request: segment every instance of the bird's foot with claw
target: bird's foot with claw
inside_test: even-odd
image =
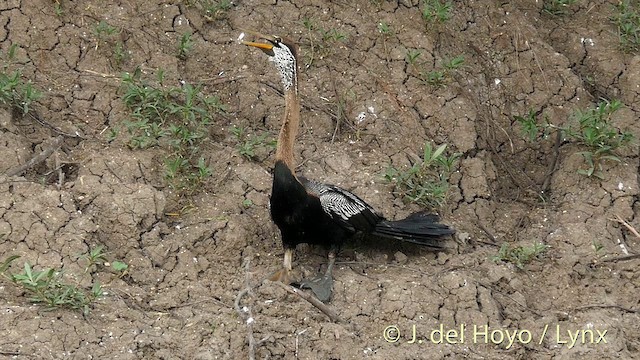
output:
[[[281,282],[285,284],[289,285],[295,282],[292,275],[292,271],[285,268],[283,268],[267,277],[270,281],[274,281]]]
[[[331,273],[327,273],[313,278],[301,280],[298,284],[301,289],[310,289],[314,294],[320,301],[325,302],[331,298],[333,285],[333,277]]]

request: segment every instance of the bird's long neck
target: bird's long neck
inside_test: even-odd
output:
[[[293,85],[284,90],[285,104],[285,111],[282,126],[279,134],[276,151],[276,161],[281,161],[285,163],[292,173],[295,173],[295,166],[293,149],[295,140],[297,134],[300,121],[300,101],[298,96],[297,81],[294,80]]]

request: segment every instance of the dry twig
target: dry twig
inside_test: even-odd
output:
[[[240,318],[244,320],[247,327],[247,339],[249,347],[249,360],[255,360],[255,355],[256,347],[268,339],[270,337],[268,336],[258,341],[257,342],[254,336],[253,327],[255,321],[250,306],[241,306],[241,301],[244,296],[251,293],[252,288],[250,283],[249,270],[251,259],[251,255],[244,257],[243,266],[245,270],[245,286],[237,295],[234,303],[234,307]]]
[[[10,177],[22,174],[23,172],[45,160],[53,154],[62,144],[63,136],[57,136],[51,145],[45,149],[39,154],[33,157],[28,161],[24,164],[14,168],[7,171],[6,176]]]
[[[312,295],[306,292],[280,282],[268,281],[284,289],[288,292],[296,295],[305,300],[318,309],[323,313],[329,317],[332,322],[336,323],[349,324],[344,320],[331,308]]]

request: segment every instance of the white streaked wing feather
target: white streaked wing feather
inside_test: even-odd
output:
[[[306,179],[305,186],[309,192],[317,196],[320,200],[322,208],[327,214],[339,216],[341,219],[346,221],[353,216],[367,210],[376,215],[376,211],[362,200],[355,195],[343,189],[330,185],[324,184],[309,180]]]

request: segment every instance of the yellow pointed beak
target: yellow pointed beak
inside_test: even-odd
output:
[[[242,44],[259,48],[265,50],[269,51],[273,49],[274,46],[271,44],[266,43],[262,43],[246,41],[241,41]]]
[[[269,43],[262,43],[242,40],[246,33],[254,36],[258,38],[265,39],[269,41],[275,41],[276,38],[273,36],[262,34],[258,32],[250,30],[244,30],[241,34],[239,39],[238,39],[240,43],[246,45],[254,47],[261,49],[267,53],[273,49],[274,45]]]

